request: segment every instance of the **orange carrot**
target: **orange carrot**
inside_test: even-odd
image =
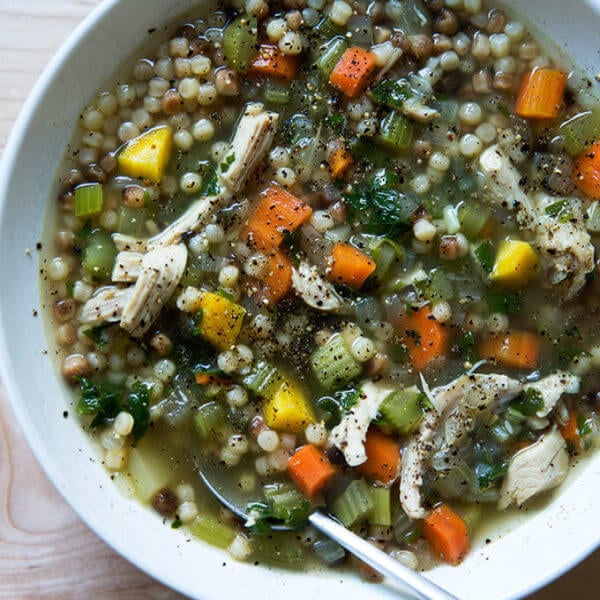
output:
[[[499,363],[505,366],[522,369],[532,369],[537,368],[541,342],[540,337],[536,334],[524,331],[513,330],[505,335],[490,337],[483,342],[480,347],[480,351],[482,358],[495,360]]]
[[[424,538],[428,540],[436,553],[444,560],[453,565],[459,564],[468,552],[470,544],[468,530],[467,526],[461,517],[445,504],[441,504],[436,507],[425,517],[422,532]]]
[[[264,273],[260,278],[261,287],[258,291],[258,299],[268,306],[274,306],[279,300],[288,295],[291,290],[292,280],[292,262],[285,253],[279,250],[275,250],[268,255],[267,260],[267,264]]]
[[[221,385],[230,385],[232,380],[209,373],[195,373],[194,377],[197,384],[202,385],[214,385],[212,384]]]
[[[367,278],[374,272],[376,265],[374,261],[367,255],[355,247],[347,243],[337,242],[334,246],[332,252],[332,260],[331,269],[328,275],[329,280],[335,283],[347,285],[358,290],[362,286]]]
[[[328,158],[329,168],[333,180],[341,178],[352,164],[352,157],[345,147],[343,140],[336,140],[330,153]]]
[[[345,94],[350,97],[358,96],[365,88],[369,82],[370,77],[375,68],[376,62],[376,55],[360,47],[351,47],[345,51],[331,72],[329,80],[330,84]]]
[[[576,160],[573,171],[575,182],[581,191],[594,200],[600,200],[600,141],[596,141]]]
[[[295,483],[305,495],[312,498],[321,491],[336,473],[336,469],[329,461],[320,449],[312,445],[308,444],[300,447],[289,459],[287,466],[289,474]]]
[[[293,231],[310,218],[312,210],[308,205],[289,192],[278,186],[271,186],[263,192],[254,211],[248,221],[244,236],[254,247],[263,250],[272,250],[278,248],[283,241],[285,233]]]
[[[581,449],[581,444],[582,438],[579,429],[578,419],[579,415],[574,409],[569,414],[569,419],[565,425],[559,425],[559,430],[562,436],[567,443],[573,450],[577,450]]]
[[[563,100],[564,92],[567,79],[567,74],[561,71],[549,68],[535,68],[524,76],[516,104],[515,113],[521,117],[535,119],[552,119],[558,116]]]
[[[298,65],[298,59],[294,56],[284,55],[279,49],[278,45],[265,44],[261,44],[256,57],[251,66],[250,70],[255,73],[274,78],[286,80],[292,80],[295,76]]]
[[[370,427],[367,433],[365,443],[365,451],[368,459],[357,468],[367,477],[374,481],[387,485],[395,481],[398,476],[400,465],[400,452],[398,444],[391,438],[374,427]]]
[[[407,346],[412,365],[415,370],[420,371],[424,369],[433,361],[446,353],[448,341],[448,334],[445,326],[434,318],[430,306],[426,305],[416,310],[412,310],[401,322],[403,342]]]

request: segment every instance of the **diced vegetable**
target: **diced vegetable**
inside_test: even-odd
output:
[[[118,167],[121,174],[136,178],[147,179],[153,183],[159,183],[163,176],[172,154],[172,129],[167,126],[158,126],[143,133],[126,144],[117,155]]]
[[[335,146],[329,155],[328,160],[329,168],[331,175],[334,180],[342,178],[353,162],[352,158],[345,146],[343,139],[335,141]]]
[[[290,96],[290,88],[286,85],[282,83],[277,83],[269,80],[265,87],[264,97],[266,102],[278,105],[285,105],[289,102]]]
[[[315,422],[315,417],[312,407],[299,386],[285,380],[272,397],[267,399],[264,409],[264,415],[266,423],[269,427],[278,431],[297,433],[303,432],[308,425]]]
[[[352,481],[341,495],[332,503],[332,513],[336,517],[347,527],[351,527],[362,522],[367,519],[372,510],[374,505],[371,493],[371,489],[363,479]]]
[[[189,527],[190,532],[195,536],[209,543],[221,548],[227,548],[233,541],[237,532],[234,527],[217,518],[207,514],[202,513],[195,517]]]
[[[404,344],[407,346],[409,355],[413,368],[418,371],[425,369],[434,360],[446,354],[448,342],[448,333],[445,326],[434,318],[430,306],[426,305],[416,310],[410,310],[408,315],[401,322],[401,332]]]
[[[389,487],[375,487],[371,489],[371,494],[373,501],[373,509],[371,514],[369,517],[369,522],[374,525],[389,526],[392,524],[391,517],[391,491]]]
[[[206,386],[215,385],[221,386],[222,385],[231,385],[231,380],[216,374],[208,372],[198,372],[194,374],[195,381],[198,385],[202,385]]]
[[[297,564],[303,562],[304,558],[304,551],[298,534],[291,532],[287,533],[280,533],[275,536],[258,536],[253,541],[254,548],[257,554],[265,559],[284,564]]]
[[[146,232],[146,222],[149,218],[149,212],[143,208],[132,208],[122,205],[118,208],[118,214],[117,231],[122,234],[136,236],[143,236]]]
[[[567,73],[555,69],[538,67],[525,74],[522,82],[515,109],[516,114],[524,118],[537,119],[552,119],[558,117],[563,100],[567,77]]]
[[[267,263],[264,271],[260,278],[261,287],[257,294],[259,300],[268,306],[274,306],[278,301],[286,296],[291,292],[292,286],[292,262],[284,252],[278,250],[272,252],[267,255]]]
[[[376,102],[399,110],[403,107],[404,101],[412,96],[412,92],[408,83],[406,80],[393,81],[390,79],[384,78],[376,85],[372,91],[373,96]]]
[[[223,425],[225,418],[225,411],[222,405],[215,402],[208,402],[198,408],[194,415],[194,424],[201,439],[204,441],[208,440],[212,434],[218,430]]]
[[[390,437],[384,434],[375,427],[370,427],[367,433],[365,444],[365,451],[368,459],[358,467],[359,471],[371,480],[384,485],[390,485],[395,481],[398,476],[400,465],[400,450],[398,444]]]
[[[403,151],[407,150],[411,147],[414,127],[413,123],[399,111],[393,111],[382,120],[380,124],[379,142],[383,145],[397,151]]]
[[[322,75],[326,77],[329,77],[334,68],[348,47],[346,40],[343,37],[339,36],[330,40],[322,49],[319,56],[316,61],[317,66]]]
[[[511,288],[516,288],[524,286],[534,275],[539,262],[539,258],[536,252],[528,242],[516,240],[505,240],[501,244],[498,250],[493,268],[491,274],[491,280],[495,282]]]
[[[311,217],[312,209],[308,205],[289,192],[278,186],[271,186],[264,191],[248,221],[245,234],[249,242],[257,248],[263,250],[272,250],[278,248],[284,240],[284,235],[294,231]]]
[[[469,533],[470,538],[472,538],[474,532],[479,524],[482,517],[482,507],[481,503],[474,503],[459,503],[453,505],[453,509],[465,523],[466,526]]]
[[[235,69],[241,71],[245,70],[251,65],[256,53],[258,31],[257,26],[257,19],[243,14],[227,25],[223,33],[223,48],[225,53],[225,57],[230,66]]]
[[[311,444],[307,444],[297,449],[288,461],[288,472],[292,479],[305,495],[311,498],[320,493],[335,474],[336,470],[321,450]]]
[[[298,65],[297,57],[283,54],[277,45],[265,44],[261,44],[251,66],[251,71],[264,76],[288,81],[294,79]]]
[[[376,270],[376,263],[366,254],[350,244],[341,242],[337,242],[333,247],[331,268],[328,274],[329,280],[337,284],[344,284],[357,289],[361,287],[369,276]]]
[[[577,159],[573,170],[575,183],[581,191],[594,200],[600,200],[600,141],[596,141]]]
[[[215,347],[221,350],[226,350],[234,344],[241,330],[246,309],[220,294],[209,292],[205,292],[200,301],[202,316],[199,326],[200,334]]]
[[[386,424],[394,427],[399,433],[404,434],[409,433],[414,430],[420,421],[423,415],[422,403],[424,396],[416,386],[412,386],[403,390],[399,390],[392,393],[386,397],[380,406],[380,412]]]
[[[533,369],[538,366],[538,362],[541,342],[540,337],[536,334],[524,331],[512,330],[506,335],[501,335],[487,338],[480,346],[480,351],[482,358],[496,360],[501,364],[508,367],[523,369]]]
[[[600,110],[596,109],[582,112],[577,114],[561,124],[560,130],[565,139],[565,149],[570,156],[580,156],[592,142],[600,138]]]
[[[277,368],[265,361],[258,361],[254,366],[251,372],[243,378],[242,382],[244,386],[253,392],[258,396],[263,397],[269,397],[273,395],[284,381],[282,376],[277,369]]]
[[[565,424],[559,425],[559,431],[570,449],[576,451],[581,449],[582,443],[582,437],[579,426],[579,422],[580,414],[575,410],[571,410],[569,413],[569,419]]]
[[[490,218],[490,211],[478,203],[474,204],[464,204],[459,210],[458,215],[461,226],[461,230],[469,240],[475,240],[483,237],[482,232],[484,229]]]
[[[138,498],[145,502],[151,501],[157,492],[166,487],[167,487],[172,477],[172,467],[168,459],[158,446],[144,440],[144,441],[132,448],[129,453],[127,463],[127,471],[131,478]]]
[[[493,248],[491,242],[485,242],[480,245],[474,250],[474,254],[477,260],[481,267],[486,273],[490,273],[493,271],[494,265]]]
[[[590,204],[587,210],[587,217],[586,226],[587,230],[593,233],[600,233],[600,201],[595,201]]]
[[[264,486],[263,491],[268,504],[268,510],[269,518],[277,520],[290,527],[297,527],[305,524],[312,507],[311,503],[303,496],[301,492],[292,485],[288,483],[276,483]]]
[[[82,253],[82,267],[96,280],[104,280],[110,278],[117,252],[110,234],[103,229],[97,228],[92,231],[87,238]]]
[[[312,547],[315,553],[327,566],[333,566],[342,562],[346,558],[346,553],[342,546],[341,546],[332,540],[328,539],[322,539],[315,542]]]
[[[444,560],[453,565],[459,564],[465,556],[469,549],[470,544],[468,528],[464,521],[447,504],[441,504],[432,510],[424,520],[422,533],[424,538],[428,540],[437,554]]]
[[[76,217],[81,217],[94,215],[100,213],[103,208],[103,189],[100,183],[80,184],[75,190],[75,202],[74,213]]]
[[[365,89],[376,66],[376,55],[362,48],[354,46],[346,50],[333,69],[328,80],[333,86],[346,95],[350,97],[354,97],[358,95]]]
[[[421,537],[421,522],[412,520],[406,515],[402,509],[399,509],[394,516],[393,523],[393,531],[394,537],[399,544],[404,544],[409,543],[418,539]]]
[[[312,368],[315,376],[321,385],[328,390],[336,389],[349,382],[360,375],[362,371],[362,366],[360,362],[353,357],[346,345],[343,338],[339,333],[335,333],[330,337],[326,343],[315,351],[311,359]]]

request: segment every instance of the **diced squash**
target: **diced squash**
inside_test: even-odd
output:
[[[162,178],[172,153],[172,129],[167,126],[160,126],[149,130],[128,142],[124,148],[119,152],[117,157],[119,172],[124,175],[137,178],[147,179],[154,183],[158,183]]]
[[[329,168],[332,178],[335,180],[342,178],[353,162],[351,155],[346,148],[343,140],[336,140],[330,153],[328,158]]]
[[[287,381],[285,381],[279,388],[272,397],[268,399],[265,405],[264,412],[265,421],[269,427],[277,431],[296,433],[300,433],[304,431],[307,425],[315,422],[315,416],[312,408],[305,397],[302,391],[298,386]]]
[[[512,240],[506,240],[500,245],[493,268],[491,275],[492,281],[510,287],[516,288],[525,285],[535,273],[539,260],[537,253],[530,244],[524,241]]]
[[[200,304],[201,304],[202,316],[200,323],[200,330],[202,337],[220,350],[226,350],[234,344],[241,330],[246,310],[241,306],[221,295],[216,293],[208,292],[203,295]]]
[[[283,54],[277,45],[265,44],[260,44],[257,55],[251,65],[251,72],[265,76],[285,80],[292,80],[295,76],[298,65],[298,61],[297,57]]]

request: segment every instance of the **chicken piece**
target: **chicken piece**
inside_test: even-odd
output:
[[[423,483],[423,476],[434,453],[444,451],[451,455],[454,448],[464,436],[472,430],[477,414],[487,409],[498,408],[517,396],[521,390],[521,383],[506,376],[497,374],[474,374],[461,376],[447,385],[433,389],[428,395],[434,407],[425,413],[418,430],[414,434],[405,451],[402,463],[400,487],[400,500],[404,510],[411,519],[420,519],[426,517],[427,511],[423,505],[421,490]]]
[[[118,233],[112,235],[113,242],[118,251],[127,251],[144,253],[147,249],[147,245],[146,240],[142,240],[129,235]]]
[[[165,304],[169,300],[182,277],[187,263],[187,249],[184,243],[151,250],[144,255],[139,276],[133,289],[130,299],[124,307],[121,317],[121,326],[135,337],[141,337],[153,323]]]
[[[140,274],[143,261],[143,254],[139,252],[127,251],[121,251],[117,256],[111,277],[112,281],[116,283],[127,283],[136,281]]]
[[[421,122],[428,122],[440,118],[440,113],[436,110],[428,106],[418,97],[413,97],[405,100],[402,105],[402,110],[403,114],[416,121]]]
[[[311,266],[307,261],[301,261],[298,268],[293,267],[292,274],[292,285],[297,294],[302,298],[306,304],[312,308],[325,312],[333,312],[338,310],[343,306],[343,301],[336,291],[333,285],[322,277],[315,266]]]
[[[130,299],[133,292],[133,288],[120,288],[116,286],[106,286],[98,290],[83,306],[80,313],[80,322],[87,323],[116,322],[120,321],[122,312],[124,307]]]
[[[539,393],[544,402],[544,406],[536,412],[536,416],[540,418],[546,417],[554,408],[563,394],[575,394],[579,392],[580,386],[580,377],[571,374],[566,372],[557,372],[542,379],[536,382],[523,385],[523,391],[533,390]]]
[[[394,391],[390,388],[386,388],[369,381],[363,384],[360,389],[360,397],[356,405],[346,413],[339,424],[331,430],[328,442],[342,451],[348,465],[353,467],[364,463],[367,458],[364,447],[367,431],[372,421],[377,417],[380,405],[387,396]]]
[[[499,510],[504,510],[514,502],[519,506],[535,495],[559,485],[566,477],[569,464],[568,454],[564,439],[555,427],[548,433],[541,436],[537,442],[517,452],[512,458],[502,484],[498,506]]]

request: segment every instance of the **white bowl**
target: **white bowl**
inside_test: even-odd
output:
[[[123,57],[128,57],[147,36],[147,30],[181,17],[196,3],[192,0],[107,0],[86,19],[49,65],[23,109],[4,154],[0,172],[0,372],[17,417],[36,456],[57,489],[97,534],[133,563],[162,582],[189,596],[211,599],[238,597],[280,598],[283,594],[287,599],[330,598],[342,592],[352,597],[367,592],[372,599],[398,597],[392,586],[364,584],[355,574],[324,570],[317,573],[301,573],[235,562],[225,553],[200,542],[186,543],[185,534],[163,525],[158,515],[121,496],[95,458],[89,440],[73,418],[62,418],[69,398],[65,386],[56,373],[48,352],[39,310],[38,258],[36,250],[47,202],[53,199],[57,169],[83,104],[108,80]],[[596,509],[600,489],[600,453],[575,469],[559,493],[541,512],[524,516],[489,533],[494,542],[477,547],[459,568],[439,567],[427,575],[461,598],[488,599],[518,597],[537,589],[575,564],[600,545],[600,521]],[[600,1],[593,0],[565,3],[558,0],[532,0],[524,4],[516,0],[504,3],[517,8],[592,75],[600,71],[597,42],[600,25]]]

